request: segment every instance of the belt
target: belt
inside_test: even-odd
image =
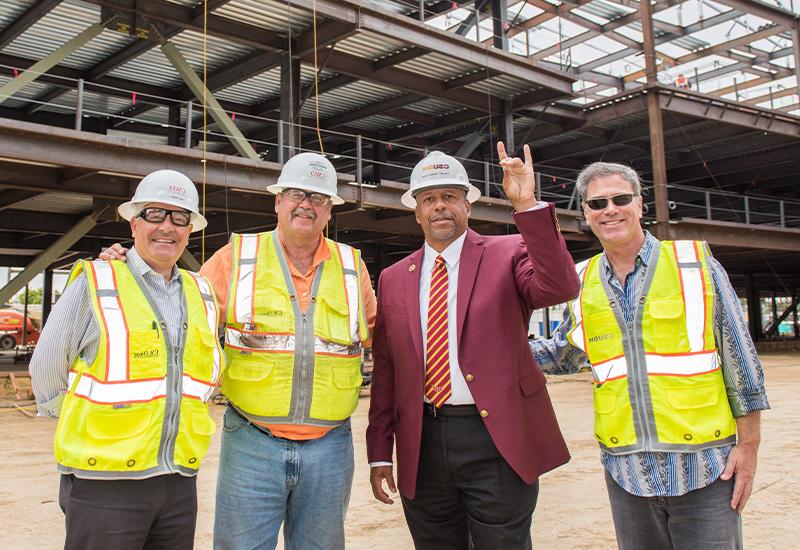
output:
[[[429,403],[423,403],[423,414],[427,416],[448,416],[455,417],[478,416],[479,414],[477,407],[471,404],[465,405],[443,405],[438,408]]]

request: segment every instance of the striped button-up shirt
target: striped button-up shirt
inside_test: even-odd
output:
[[[738,418],[754,411],[769,408],[764,386],[763,371],[738,298],[723,267],[709,253],[708,264],[711,273],[715,298],[713,310],[714,335],[721,362],[724,381],[729,402],[733,415]],[[601,462],[612,477],[625,491],[637,496],[678,496],[713,483],[724,469],[731,446],[727,445],[695,452],[641,452],[615,456],[601,450]],[[660,243],[650,232],[645,232],[645,241],[637,256],[633,270],[622,283],[616,276],[604,253],[601,258],[600,268],[610,285],[621,308],[629,329],[633,325],[635,306],[641,294],[647,270],[656,266],[650,264],[653,249]],[[572,328],[572,320],[566,307],[564,318],[551,339],[539,339],[531,341],[532,350],[541,369],[547,373],[564,374],[576,372],[589,361],[586,354],[569,343],[566,336]]]
[[[97,353],[100,333],[92,308],[86,276],[83,272],[66,289],[54,307],[38,342],[30,363],[32,386],[40,416],[58,417],[68,386],[68,373],[78,355],[89,365],[93,362]],[[153,270],[141,257],[135,249],[131,248],[127,255],[127,262],[131,270],[140,275],[145,284],[145,290],[156,305],[159,313],[167,325],[167,332],[172,346],[178,346],[183,339],[185,311],[182,290],[182,281],[178,269],[174,265],[169,282]]]

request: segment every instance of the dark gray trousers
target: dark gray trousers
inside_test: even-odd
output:
[[[471,546],[477,550],[522,550],[531,548],[530,532],[533,513],[538,495],[538,481],[531,485],[525,484],[499,454],[480,416],[476,414],[469,416],[423,416],[422,442],[415,499],[402,498],[405,516],[416,548],[422,550],[467,550]]]
[[[80,479],[70,475],[61,475],[59,503],[65,515],[66,525],[65,550],[189,550],[193,549],[197,509],[196,478],[172,474],[141,480],[98,480]]]
[[[620,487],[606,471],[606,480],[619,550],[742,550],[741,517],[730,505],[735,480],[724,481],[720,479],[708,486],[676,497],[641,497],[632,495]]]

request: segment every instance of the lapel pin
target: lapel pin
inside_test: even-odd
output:
[[[408,268],[408,271],[411,272],[415,271],[416,267],[416,265],[415,264],[411,264]]]

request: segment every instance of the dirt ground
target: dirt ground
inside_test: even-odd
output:
[[[540,495],[532,530],[535,547],[541,549],[598,549],[615,547],[613,531],[597,446],[592,437],[591,388],[587,374],[550,378],[548,386],[563,431],[572,454],[572,462],[542,478]],[[797,548],[796,522],[800,489],[800,410],[798,406],[800,353],[776,353],[762,356],[766,371],[768,395],[773,409],[763,415],[760,457],[754,492],[743,517],[746,549],[776,549]],[[63,517],[57,503],[58,480],[50,447],[56,421],[42,418],[29,418],[14,409],[0,408],[0,462],[2,469],[0,480],[0,548],[18,550],[63,548]],[[353,420],[356,466],[352,497],[347,519],[347,547],[352,550],[413,548],[399,503],[389,507],[374,500],[369,487],[364,438],[368,397],[363,397]],[[218,431],[199,477],[200,506],[196,539],[197,550],[211,549],[215,480],[218,462],[219,435]],[[220,421],[223,408],[215,405],[214,416]]]

